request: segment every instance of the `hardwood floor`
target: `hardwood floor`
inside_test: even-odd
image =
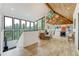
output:
[[[61,37],[53,36],[55,37],[49,40],[40,40],[40,42],[32,45],[24,48],[22,49],[14,49],[13,51],[9,51],[7,54],[7,52],[2,55],[10,55],[15,56],[13,55],[18,56],[77,56],[78,54],[78,52],[76,50],[73,42],[68,42],[68,38],[66,37]]]

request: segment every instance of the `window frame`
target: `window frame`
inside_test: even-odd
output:
[[[4,16],[4,28],[5,30],[9,30],[9,29],[7,29],[5,28],[5,17],[7,17],[7,18],[12,18],[12,23],[13,23],[13,17],[10,17],[10,16]],[[13,29],[13,24],[12,24],[12,29]],[[10,30],[11,30],[11,29]]]
[[[43,23],[43,18],[45,18],[45,17],[40,18],[40,19],[34,22],[33,21],[25,20],[25,19],[20,19],[21,18],[11,17],[11,16],[4,16],[4,32],[6,31],[12,31],[12,36],[13,36],[12,40],[16,40],[14,39],[14,33],[15,31],[19,31],[19,36],[21,34],[21,32],[23,32],[25,29],[27,33],[27,31],[38,31],[38,30],[43,30],[43,26],[44,24],[42,24]],[[12,29],[7,29],[5,28],[5,17],[7,17],[12,19]],[[19,20],[19,25],[21,25],[19,26],[19,29],[15,29],[15,19]],[[38,21],[41,20],[41,29],[38,29]],[[21,21],[25,21],[25,28],[24,29],[22,27]],[[29,29],[27,28],[27,22],[29,22],[30,23],[30,25],[29,25]],[[33,22],[33,27],[34,29],[32,30],[32,28],[31,28],[31,22]],[[37,26],[35,25],[35,22],[37,22]],[[5,33],[4,34],[5,35]],[[35,27],[36,26],[36,27]]]
[[[6,32],[9,31],[7,32],[12,31],[12,41],[13,39],[13,17],[8,16],[4,16],[4,39],[5,37],[5,32]],[[10,18],[12,18],[12,29],[6,29],[5,26],[5,17]]]

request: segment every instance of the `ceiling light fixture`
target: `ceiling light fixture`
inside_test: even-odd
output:
[[[67,9],[68,10],[70,10],[69,6]]]
[[[14,11],[14,8],[11,8],[11,11]]]

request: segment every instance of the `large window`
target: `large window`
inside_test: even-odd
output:
[[[20,34],[19,30],[15,30],[14,33],[14,40],[18,40],[20,36]]]
[[[5,31],[4,34],[5,32],[4,39],[6,39],[7,41],[11,41],[13,38],[13,32],[11,31]]]
[[[24,25],[26,24],[25,20],[21,20],[21,28],[24,29],[25,29],[26,26]]]
[[[38,26],[37,22],[34,22],[35,27],[34,25],[34,27],[36,31]]]
[[[20,29],[20,20],[18,19],[14,19],[14,28],[16,29]]]
[[[32,21],[26,21],[26,20],[18,19],[18,18],[14,18],[14,17],[8,17],[6,16],[4,17],[4,42],[6,44],[5,41],[7,41],[7,44],[9,46],[9,48],[13,48],[14,46],[13,44],[17,45],[14,42],[15,42],[17,43],[17,40],[19,40],[19,39],[24,30],[26,30],[26,31],[34,31],[34,30],[39,30],[43,28],[43,26],[42,25],[45,25],[43,24],[43,20],[40,20],[36,22],[32,22]],[[10,44],[10,43],[12,43]],[[12,45],[10,46],[10,45]]]
[[[42,28],[44,31],[45,27],[45,17],[43,17],[42,20]]]
[[[14,37],[14,40],[18,40],[20,36],[20,32],[19,34],[21,26],[20,25],[20,20],[18,19],[13,19],[14,21],[14,29],[13,33]]]
[[[11,29],[12,29],[12,18],[8,17],[5,17],[5,29],[8,29],[6,30]]]
[[[31,22],[27,21],[27,30],[30,30],[30,23]]]
[[[38,30],[42,29],[42,20],[39,20],[38,23]]]
[[[50,10],[47,15],[48,18],[51,18],[55,13],[51,10]]]
[[[4,32],[4,40],[5,38],[8,42],[9,41],[13,40],[13,32],[12,27],[13,29],[12,22],[13,24],[12,19],[11,17],[5,17],[4,20],[5,18],[4,23],[5,21],[4,29],[5,27]]]
[[[26,31],[26,21],[25,20],[21,20],[21,26],[19,34],[21,37],[21,33],[22,34],[25,29]]]
[[[34,30],[34,24],[35,23],[31,22],[31,30]]]
[[[24,30],[29,31],[30,30],[31,31],[44,29],[44,23],[45,25],[44,20],[44,18],[42,18],[39,20],[35,22],[28,21],[24,20],[11,17],[6,17],[5,18],[4,17],[5,21],[4,25],[5,24],[4,30],[5,34],[4,32],[5,38],[8,40],[6,41],[14,40],[18,40],[20,36]]]
[[[5,17],[5,19],[4,17],[5,21],[4,25],[5,23],[4,34],[4,38],[8,39],[6,40],[9,41],[14,40],[18,40],[20,35],[19,31],[20,33],[20,20],[19,19],[15,19],[11,17]]]
[[[45,26],[45,17],[42,18],[35,22],[35,30],[38,30],[36,29],[40,30],[44,30]]]

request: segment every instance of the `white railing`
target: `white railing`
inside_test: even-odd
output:
[[[38,31],[31,31],[29,32],[23,32],[21,36],[20,37],[20,38],[17,43],[17,48],[22,48],[30,45],[35,43],[39,42],[39,38],[38,35],[39,35]]]
[[[17,43],[17,47],[16,45],[17,48],[22,48],[23,46],[23,42],[24,36],[24,32],[23,32],[20,37]]]

